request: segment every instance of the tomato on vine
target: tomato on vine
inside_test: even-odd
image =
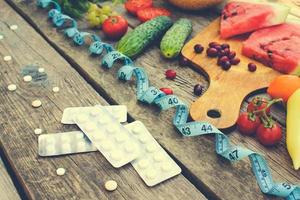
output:
[[[252,113],[244,112],[239,117],[237,121],[237,126],[239,131],[244,135],[251,136],[249,135],[254,135],[257,129],[261,122],[259,117]]]

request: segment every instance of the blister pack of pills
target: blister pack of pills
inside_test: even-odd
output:
[[[131,131],[131,132],[141,145],[140,152],[140,157],[135,160],[131,162],[132,165],[146,184],[149,186],[153,186],[181,173],[181,169],[166,152],[158,143],[149,132],[143,123],[139,121],[136,121],[132,123],[127,125],[126,124],[126,128]]]
[[[85,134],[93,144],[114,167],[117,168],[121,167],[137,158],[139,155],[139,147],[134,137],[125,127],[121,125],[115,117],[111,114],[102,106],[98,106],[93,109],[89,109],[85,110],[81,113],[74,115],[74,121]]]
[[[97,151],[96,147],[89,141],[81,131],[71,131],[73,132],[55,133],[40,135],[38,139],[38,154],[41,156],[53,156],[69,154],[80,153],[86,152]]]
[[[73,119],[75,115],[86,111],[89,112],[89,110],[93,110],[95,108],[93,107],[71,107],[64,109],[64,110],[62,118],[61,123],[66,124],[73,124],[75,123]],[[124,105],[114,105],[110,106],[104,106],[107,110],[109,112],[116,117],[118,121],[122,123],[127,121],[127,107]],[[101,105],[97,105],[94,107],[96,107]]]

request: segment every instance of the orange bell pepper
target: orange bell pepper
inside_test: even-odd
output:
[[[270,85],[267,91],[269,95],[273,98],[282,98],[284,102],[287,102],[289,98],[296,90],[300,88],[300,79],[298,76],[292,75],[281,75],[273,80],[270,84]]]

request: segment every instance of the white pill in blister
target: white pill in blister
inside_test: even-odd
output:
[[[144,169],[148,167],[149,165],[149,160],[145,159],[143,159],[139,161],[138,164],[139,168]]]
[[[55,93],[59,92],[60,88],[58,87],[53,87],[52,91]]]
[[[113,134],[119,131],[120,128],[116,126],[108,126],[106,129],[107,132],[111,134]]]
[[[35,100],[32,102],[32,106],[35,108],[37,108],[41,106],[42,104],[42,102],[41,101],[37,99],[38,100]]]
[[[127,135],[122,134],[118,134],[115,139],[117,142],[121,143],[127,140],[128,139]]]
[[[105,150],[110,150],[113,146],[112,142],[108,141],[105,141],[101,143],[102,148]]]
[[[137,135],[141,133],[142,130],[141,127],[136,127],[132,129],[132,133]]]
[[[162,162],[160,161],[164,160],[164,155],[161,153],[157,153],[159,154],[155,154],[153,158],[156,162]]]
[[[12,60],[12,57],[10,56],[4,56],[3,60],[4,58],[4,61],[8,62],[8,61]]]
[[[157,174],[157,172],[155,170],[151,169],[150,169],[146,172],[146,176],[148,179],[152,179],[156,178]]]
[[[86,115],[82,114],[80,115],[78,115],[77,118],[78,122],[83,123],[87,122],[88,121],[88,117]]]
[[[9,84],[11,85],[7,85],[9,86],[7,87],[9,91],[15,91],[17,88],[18,87],[14,84]]]
[[[161,167],[162,170],[165,171],[169,171],[172,167],[173,166],[169,163],[163,163]]]
[[[157,146],[156,145],[152,143],[152,144],[147,145],[146,148],[147,152],[152,153],[157,149]]]
[[[29,82],[32,81],[32,76],[28,75],[27,75],[23,77],[23,79],[25,82]]]
[[[118,186],[116,181],[112,180],[110,180],[106,182],[105,185],[105,189],[109,191],[113,191],[117,189],[117,185]]]
[[[63,168],[58,168],[56,171],[57,175],[61,176],[65,174],[66,170]]]
[[[121,160],[122,156],[122,153],[119,151],[114,151],[112,152],[111,153],[111,158],[115,160],[116,161]]]
[[[1,40],[5,37],[3,35],[0,35],[0,40]]]
[[[97,128],[95,124],[91,122],[89,122],[85,124],[84,129],[87,131],[91,132],[96,130]]]
[[[34,132],[37,136],[38,135],[42,133],[42,129],[38,128],[34,130]]]
[[[146,142],[147,144],[148,138],[146,135],[141,135],[143,136],[139,137],[139,140],[140,142],[145,144]]]
[[[10,28],[12,30],[17,30],[18,28],[18,26],[16,25],[11,25]]]
[[[94,109],[90,111],[90,115],[93,117],[99,116],[101,113],[101,111],[99,109],[95,108]]]
[[[125,150],[127,153],[131,153],[135,151],[136,149],[136,148],[135,144],[131,143],[130,144],[126,144],[125,146]]]
[[[45,70],[44,68],[38,68],[38,72],[42,73],[46,71]]]

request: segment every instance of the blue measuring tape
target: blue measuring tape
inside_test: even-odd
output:
[[[261,155],[248,149],[238,146],[234,146],[230,144],[229,138],[214,126],[206,122],[194,121],[196,122],[187,122],[189,114],[189,107],[175,95],[167,95],[158,89],[150,85],[147,74],[143,68],[135,66],[133,62],[130,58],[114,49],[111,45],[102,42],[98,36],[96,35],[85,32],[80,32],[77,28],[77,24],[75,20],[68,16],[62,14],[61,9],[58,4],[51,0],[38,0],[37,5],[43,8],[46,8],[51,5],[55,7],[49,11],[48,16],[56,27],[61,27],[66,20],[71,20],[73,25],[72,27],[66,28],[65,33],[68,37],[72,38],[75,43],[80,46],[85,44],[84,39],[86,37],[90,37],[93,42],[89,47],[90,54],[97,55],[101,55],[105,49],[106,53],[102,60],[101,65],[106,68],[112,68],[116,61],[121,61],[125,64],[118,70],[118,78],[126,81],[131,80],[134,76],[136,80],[137,90],[137,99],[142,102],[150,104],[154,104],[161,108],[161,110],[166,110],[172,108],[176,108],[176,113],[173,119],[173,123],[177,129],[182,135],[187,137],[214,134],[215,136],[215,149],[218,154],[232,162],[244,159],[245,157],[249,158],[251,163],[253,172],[260,188],[263,193],[280,197],[284,197],[288,200],[300,200],[300,187],[286,183],[276,183],[274,182],[265,158]]]

